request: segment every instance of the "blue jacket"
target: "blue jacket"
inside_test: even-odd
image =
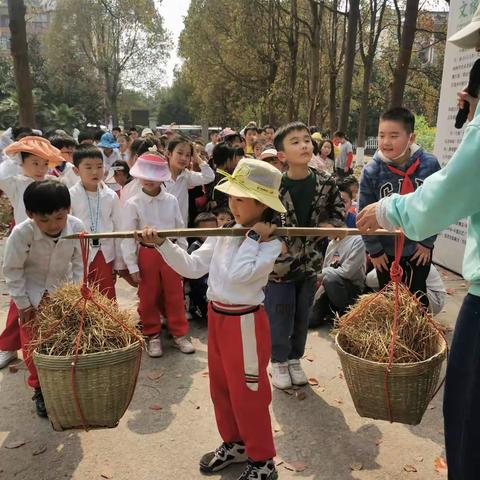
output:
[[[377,202],[382,198],[387,197],[395,193],[400,193],[402,177],[392,172],[387,168],[387,164],[381,159],[377,151],[372,160],[363,169],[360,182],[359,203],[359,211],[369,204]],[[404,165],[400,167],[393,164],[397,169],[405,171],[409,168],[416,159],[420,157],[420,163],[415,173],[410,177],[415,189],[422,185],[425,179],[437,171],[441,168],[436,157],[419,148]],[[389,256],[394,256],[395,252],[395,242],[394,237],[384,236],[363,236],[367,252],[373,257],[377,257],[385,253]],[[414,254],[417,242],[415,242],[406,238],[402,256],[408,257]],[[419,241],[424,246],[432,249],[437,235]]]

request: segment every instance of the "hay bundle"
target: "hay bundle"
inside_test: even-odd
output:
[[[383,292],[363,295],[338,322],[338,330],[341,335],[341,343],[344,351],[362,359],[383,363],[389,363],[389,351],[393,330],[395,299],[395,286],[391,283]],[[399,284],[399,296],[397,334],[393,355],[393,363],[412,363],[427,360],[438,352],[438,331],[434,323],[420,307],[418,302],[404,284]]]
[[[76,339],[84,306],[84,300],[78,301],[81,296],[78,285],[67,284],[61,287],[45,301],[42,302],[32,323],[32,327],[35,332],[35,339],[32,343],[32,348],[41,354],[56,356],[67,356],[74,355],[76,351]],[[83,331],[80,339],[78,354],[81,355],[93,353],[105,352],[129,346],[142,339],[132,314],[128,311],[119,308],[117,304],[104,296],[96,289],[92,288],[93,299],[114,317],[118,322],[109,316],[92,301],[87,301],[84,317]],[[127,326],[128,330],[123,328],[120,322]]]

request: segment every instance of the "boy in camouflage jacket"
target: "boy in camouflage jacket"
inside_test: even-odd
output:
[[[294,385],[302,385],[307,383],[307,378],[299,362],[304,353],[308,329],[309,315],[315,293],[317,274],[321,272],[323,264],[323,246],[324,238],[318,237],[284,238],[286,252],[278,258],[266,289],[265,305],[270,321],[272,344],[272,382],[277,388],[286,389]],[[283,175],[280,197],[288,212],[274,218],[274,223],[287,227],[343,227],[345,214],[344,205],[334,179],[327,174],[307,167],[314,150],[308,128],[302,122],[295,122],[278,129],[274,140],[279,159],[288,163],[289,171]]]

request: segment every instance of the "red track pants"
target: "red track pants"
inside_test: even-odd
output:
[[[7,317],[5,329],[0,336],[0,350],[5,351],[16,351],[21,348],[20,329],[18,321],[18,311],[15,304],[14,304],[13,300],[10,300],[10,306]]]
[[[102,250],[99,250],[92,261],[89,266],[89,274],[88,279],[90,283],[97,285],[100,292],[108,298],[112,300],[116,300],[115,286],[113,276],[113,262],[106,263]]]
[[[19,314],[15,303],[11,301],[7,319],[13,318],[17,320],[16,321],[18,331],[19,339],[23,353],[24,362],[29,372],[28,385],[33,388],[39,388],[40,386],[36,369],[34,365],[33,360],[31,357],[31,348],[29,344],[32,338],[32,336],[30,328],[24,325],[20,326],[18,322]],[[9,348],[10,351],[17,350],[17,348]]]
[[[268,317],[263,307],[224,305],[217,302],[210,302],[208,314],[208,361],[211,397],[213,402],[218,430],[224,442],[244,441],[248,456],[254,461],[265,461],[275,456],[269,408],[271,400],[271,390],[267,374],[267,367],[270,357],[271,341]]]
[[[182,278],[168,265],[156,249],[140,246],[138,254],[138,264],[141,278],[138,290],[139,302],[138,311],[143,329],[143,333],[148,336],[160,333],[161,329],[160,313],[164,310],[167,320],[169,331],[175,337],[187,335],[188,329],[188,324],[185,313]]]

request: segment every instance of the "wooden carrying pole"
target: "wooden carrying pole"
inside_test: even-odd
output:
[[[193,237],[236,237],[243,236],[248,232],[249,228],[191,228],[189,229],[157,230],[158,236],[166,238]],[[327,228],[321,227],[317,228],[313,227],[306,228],[298,227],[280,227],[275,230],[275,235],[282,237],[323,237],[336,236],[341,237],[353,235],[362,235],[358,229],[348,228]],[[141,234],[143,231],[125,231],[123,232],[110,232],[83,234],[79,233],[67,235],[62,237],[64,239],[78,239],[82,237],[90,239],[115,238],[133,238],[135,233]],[[399,235],[400,231],[393,232],[385,230],[378,230],[365,235],[395,236]]]

